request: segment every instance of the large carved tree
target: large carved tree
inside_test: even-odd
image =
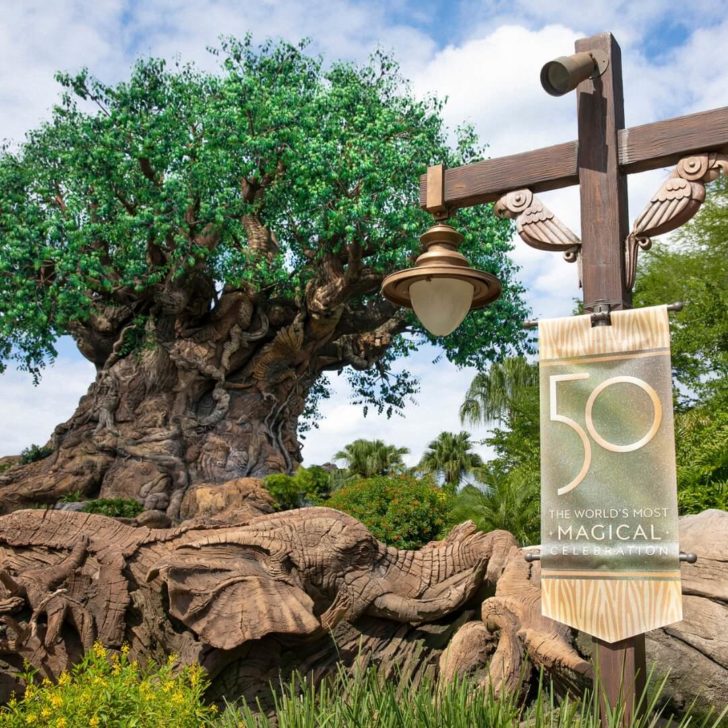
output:
[[[97,377],[71,419],[55,429],[52,456],[4,475],[0,490],[4,509],[32,501],[52,501],[65,492],[140,495],[148,508],[162,508],[175,517],[181,496],[190,483],[293,470],[301,458],[297,432],[298,420],[326,389],[325,371],[349,370],[361,401],[387,409],[400,406],[416,386],[407,373],[388,376],[392,361],[428,339],[416,322],[384,301],[377,292],[384,273],[407,264],[428,221],[416,205],[418,176],[430,162],[463,163],[478,154],[468,134],[453,152],[447,146],[438,102],[414,100],[390,60],[376,56],[368,66],[323,65],[292,46],[229,41],[221,48],[222,70],[218,75],[152,60],[138,62],[127,82],[108,87],[85,73],[58,76],[65,90],[50,122],[30,134],[18,151],[4,150],[0,163],[0,356],[17,359],[36,376],[60,335],[70,333],[82,354],[97,366]],[[466,252],[475,265],[498,272],[506,293],[496,307],[476,315],[442,346],[451,361],[473,364],[501,355],[519,341],[523,308],[507,257],[509,228],[483,208],[462,213]]]

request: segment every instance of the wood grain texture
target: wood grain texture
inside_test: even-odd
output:
[[[594,357],[600,355],[608,355],[615,352],[623,353],[662,350],[669,353],[670,346],[668,312],[666,306],[658,306],[630,311],[616,311],[611,314],[612,326],[592,327],[590,315],[586,315],[557,319],[544,319],[539,322],[539,356],[541,364],[553,361],[583,357]]]
[[[619,161],[624,172],[629,173],[641,172],[675,164],[683,157],[689,154],[703,151],[724,150],[728,147],[728,106],[712,110],[643,125],[622,130],[619,134]]]
[[[495,201],[506,192],[524,187],[540,192],[578,184],[578,142],[574,140],[557,145],[493,159],[485,160],[446,170],[444,204],[452,209]],[[620,171],[625,174],[647,171],[673,165],[687,154],[703,151],[728,151],[728,106],[718,109],[619,130],[617,134],[617,148]],[[427,209],[427,174],[420,177],[420,205]]]
[[[624,242],[629,230],[626,177],[619,168],[617,132],[624,127],[624,115],[621,62],[621,51],[611,34],[605,33],[593,37],[579,40],[576,44],[577,53],[600,49],[609,59],[609,67],[601,76],[588,79],[577,86],[577,101],[579,144],[578,162],[581,206],[582,274],[584,309],[591,312],[597,302],[607,302],[613,310],[629,307],[631,296],[625,285],[625,267]]]
[[[611,643],[670,624],[678,622],[682,619],[681,583],[679,570],[660,579],[632,578],[630,572],[622,572],[622,579],[578,578],[552,577],[550,571],[543,569],[541,573],[543,615],[581,630],[607,642]],[[598,604],[600,609],[593,608]]]
[[[445,170],[445,205],[452,209],[496,201],[506,192],[526,187],[535,192],[540,192],[578,184],[577,157],[577,141],[532,151],[479,162]],[[420,187],[420,201],[422,207],[427,208],[427,175],[422,175]]]

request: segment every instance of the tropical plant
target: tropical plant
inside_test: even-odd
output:
[[[382,440],[375,440],[357,439],[335,454],[334,459],[344,462],[349,477],[355,477],[368,478],[381,475],[389,475],[403,472],[406,468],[403,456],[409,453],[408,448],[385,444]]]
[[[393,475],[361,479],[346,485],[334,492],[325,505],[349,514],[364,523],[375,537],[383,542],[401,549],[415,549],[441,536],[446,523],[449,504],[449,497],[429,479],[418,479],[411,475]]]
[[[482,468],[475,470],[475,477],[482,485],[465,489],[453,503],[452,523],[471,518],[483,530],[502,528],[510,530],[523,545],[539,541],[540,495],[539,391],[537,365],[518,356],[491,365],[488,371],[476,375],[467,393],[460,410],[461,422],[486,424],[495,420],[500,422],[485,439],[485,443],[494,451],[494,457]]]
[[[433,474],[442,479],[443,483],[443,488],[451,494],[455,493],[463,478],[472,472],[476,468],[482,465],[482,460],[478,454],[472,451],[473,444],[470,440],[470,434],[464,431],[458,433],[443,432],[434,440],[430,442],[418,465],[422,471]]]
[[[538,385],[538,370],[534,364],[519,356],[492,363],[487,371],[477,373],[471,383],[460,408],[460,419],[462,424],[487,424],[495,420],[503,422],[513,416],[514,407],[526,392]]]
[[[520,477],[522,474],[516,470],[502,472],[497,465],[487,464],[476,471],[478,484],[468,484],[453,498],[448,521],[453,525],[468,520],[473,520],[479,529],[487,532],[498,529],[509,530],[522,545],[527,545],[540,542],[540,492],[538,480]]]
[[[409,313],[382,300],[379,291],[384,274],[407,265],[429,216],[419,207],[419,175],[434,161],[454,166],[483,156],[472,132],[465,130],[450,149],[438,100],[415,98],[390,58],[378,53],[366,66],[326,63],[287,43],[267,43],[258,49],[248,40],[226,40],[217,54],[223,66],[217,75],[151,58],[137,62],[128,79],[110,86],[84,72],[57,75],[63,92],[50,121],[31,133],[18,149],[4,148],[0,160],[0,360],[16,359],[35,376],[55,356],[54,341],[68,332],[99,373],[72,419],[56,430],[58,450],[52,471],[40,465],[12,476],[31,494],[42,485],[49,500],[72,468],[79,489],[88,494],[135,476],[141,441],[146,465],[178,484],[293,471],[301,456],[296,430],[303,412],[315,412],[315,400],[328,392],[327,371],[344,371],[351,379],[356,401],[389,414],[402,407],[418,385],[406,369],[392,370],[393,361],[432,341],[456,364],[480,365],[522,345],[523,298],[509,257],[511,226],[482,205],[458,212],[466,238],[462,249],[474,266],[495,272],[503,282],[503,296],[486,312],[473,312],[452,336],[434,340]]]
[[[32,444],[21,451],[20,458],[21,463],[26,464],[44,459],[50,456],[54,452],[51,446],[40,446],[36,444]]]
[[[220,717],[220,728],[321,728],[325,726],[335,728],[375,725],[379,728],[471,728],[476,725],[491,728],[512,728],[517,725],[532,728],[620,728],[626,724],[624,700],[617,708],[607,711],[603,723],[600,714],[600,701],[593,691],[587,691],[579,698],[568,696],[559,699],[555,689],[542,678],[534,682],[531,698],[524,701],[516,693],[504,691],[497,695],[474,684],[473,680],[460,680],[438,685],[429,677],[416,681],[406,678],[406,664],[399,675],[384,678],[374,667],[349,674],[343,669],[317,683],[295,674],[274,696],[274,716],[268,716],[256,706],[243,702],[228,705]],[[728,709],[705,716],[689,710],[680,718],[667,717],[661,694],[665,683],[650,678],[644,695],[638,697],[639,715],[629,722],[630,728],[654,728],[664,725],[680,728],[721,728]]]

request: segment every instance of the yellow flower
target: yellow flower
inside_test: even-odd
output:
[[[67,728],[68,723],[65,717],[61,717],[57,719],[56,724],[56,728]]]
[[[31,725],[36,723],[36,715],[33,713],[30,713],[26,716],[25,723]]]
[[[130,648],[128,644],[129,643],[124,643],[121,648],[121,654],[124,655],[128,655]]]
[[[51,710],[46,707],[41,710],[41,716],[44,718],[48,718],[51,714]]]
[[[179,691],[175,691],[173,694],[171,699],[174,704],[180,704],[184,702],[184,698],[183,694]]]
[[[98,641],[94,643],[92,650],[95,656],[101,658],[106,656],[106,650],[101,642]]]
[[[92,716],[89,722],[89,724],[90,728],[96,728],[100,725],[99,720],[96,716]]]
[[[68,685],[71,681],[70,674],[67,672],[63,672],[60,676],[58,680],[58,685],[60,686],[64,686]]]
[[[59,707],[62,705],[63,701],[62,697],[55,693],[50,696],[50,700],[51,704],[55,707]]]

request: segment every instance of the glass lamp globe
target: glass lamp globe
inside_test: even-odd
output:
[[[449,334],[460,325],[469,311],[473,300],[474,287],[468,281],[456,278],[434,277],[417,280],[409,286],[409,291],[413,309],[423,326],[435,336],[444,336]]]

